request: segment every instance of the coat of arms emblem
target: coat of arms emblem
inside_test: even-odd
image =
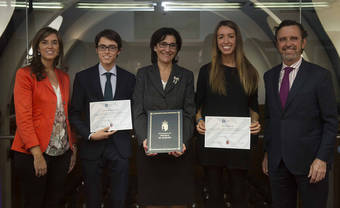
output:
[[[161,131],[168,131],[168,123],[165,119],[162,123],[161,129],[163,130]]]

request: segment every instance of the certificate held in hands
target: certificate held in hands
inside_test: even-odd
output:
[[[206,130],[205,135],[205,147],[215,148],[238,149],[250,149],[250,127],[251,119],[248,117],[225,117],[209,116],[205,116],[205,126]]]
[[[165,153],[177,151],[182,151],[183,144],[182,121],[182,110],[164,110],[160,111],[148,111],[148,125],[147,123],[148,130],[148,134],[147,143],[148,149],[147,153]]]
[[[90,131],[95,132],[106,127],[110,126],[109,131],[118,130],[128,130],[132,129],[131,107],[130,100],[118,100],[114,101],[90,102]]]

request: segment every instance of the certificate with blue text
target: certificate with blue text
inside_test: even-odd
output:
[[[107,127],[110,127],[109,131],[116,130],[128,130],[132,129],[131,105],[130,100],[118,100],[116,101],[111,101],[91,102],[89,108],[90,106],[90,132],[94,132]]]
[[[238,149],[250,149],[250,127],[251,121],[250,117],[225,117],[209,116],[205,116],[205,126],[206,130],[205,135],[205,147],[210,148]]]

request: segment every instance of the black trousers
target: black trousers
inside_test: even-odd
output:
[[[207,200],[206,207],[209,208],[225,208],[224,202],[223,171],[224,168],[219,166],[205,166],[204,169],[207,181],[208,190],[209,194],[209,199]],[[233,208],[247,208],[248,206],[247,184],[247,180],[248,170],[241,170],[227,169],[228,177],[228,184],[230,184],[230,187],[228,187],[231,193],[231,203]]]
[[[26,154],[18,152],[14,152],[14,165],[16,173],[20,180],[21,184],[21,189],[23,193],[24,204],[24,208],[58,208],[62,207],[62,202],[64,195],[64,191],[65,183],[70,162],[71,152],[70,150],[60,156],[50,156],[43,154],[47,164],[47,174],[43,176],[39,177],[35,176],[35,172],[33,162],[34,160],[32,154]]]
[[[86,191],[86,202],[87,208],[100,208],[103,201],[103,173],[106,167],[108,175],[109,179],[109,184],[110,190],[108,194],[107,204],[109,208],[123,208],[125,202],[126,196],[128,189],[128,175],[129,163],[127,158],[122,158],[112,143],[108,143],[101,157],[97,160],[90,160],[82,159],[81,163],[84,179]]]
[[[283,161],[281,161],[279,167],[274,170],[269,169],[269,176],[271,185],[272,195],[272,208],[297,208],[297,192],[299,192],[299,195],[302,201],[302,208],[326,208],[327,204],[328,190],[328,170],[327,170],[325,179],[317,183],[311,184],[309,181],[311,180],[305,175],[295,175],[290,172],[285,165]]]

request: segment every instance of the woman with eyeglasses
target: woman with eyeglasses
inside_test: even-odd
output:
[[[249,166],[250,154],[250,150],[210,148],[205,147],[205,116],[240,117],[251,117],[251,121],[250,130],[251,134],[258,134],[261,128],[259,122],[257,93],[258,85],[258,74],[256,70],[244,55],[242,39],[239,28],[234,22],[227,20],[219,22],[215,30],[212,45],[212,59],[211,63],[202,66],[199,73],[197,84],[197,92],[196,97],[197,109],[196,120],[197,124],[196,128],[199,134],[197,141],[197,154],[199,159],[199,163],[203,166],[207,182],[209,197],[206,204],[208,208],[225,208],[224,201],[223,173],[225,169],[228,175],[230,187],[226,187],[231,191],[231,203],[233,208],[243,208],[248,207],[247,192],[247,171]],[[255,146],[252,138],[251,149]]]
[[[16,74],[14,90],[14,101],[15,105],[17,129],[12,147],[14,151],[14,162],[15,170],[20,178],[23,193],[24,205],[25,208],[57,208],[62,207],[62,202],[64,194],[64,188],[67,175],[74,166],[76,158],[76,149],[72,137],[68,119],[68,107],[70,86],[69,77],[66,73],[57,67],[58,63],[62,64],[63,50],[63,44],[60,36],[56,30],[49,27],[45,27],[38,31],[33,40],[32,46],[33,50],[33,56],[28,66],[19,69]]]
[[[147,66],[139,69],[137,73],[135,90],[133,96],[133,101],[134,127],[139,146],[137,152],[137,162],[138,184],[137,202],[149,208],[162,207],[170,207],[183,208],[187,205],[192,204],[194,200],[194,184],[193,159],[191,141],[195,111],[194,94],[194,77],[192,72],[177,65],[176,57],[182,46],[182,40],[178,32],[172,28],[161,28],[153,33],[150,43],[152,65]],[[157,110],[172,110],[170,109],[183,110],[183,151],[177,151],[166,153],[155,153],[151,154],[147,153],[148,148],[147,143],[147,115],[148,111]]]

